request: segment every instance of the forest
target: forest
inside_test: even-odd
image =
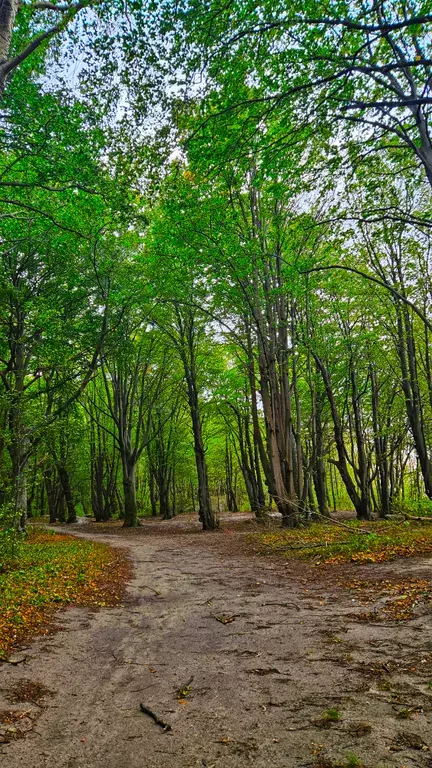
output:
[[[138,515],[197,510],[204,528],[215,528],[218,508],[250,508],[258,515],[273,502],[286,526],[296,526],[303,518],[345,506],[362,519],[386,515],[401,504],[428,506],[432,493],[432,396],[430,284],[432,149],[429,125],[431,71],[428,4],[347,4],[352,22],[337,17],[307,22],[296,8],[272,7],[269,22],[260,23],[260,5],[241,2],[237,9],[217,3],[188,5],[179,13],[170,39],[171,5],[138,3],[123,14],[115,3],[82,3],[64,10],[23,3],[15,19],[11,2],[1,37],[9,38],[2,112],[1,405],[1,513],[22,527],[35,510],[71,523],[79,512],[104,520],[119,514],[127,527],[137,525]],[[167,58],[155,61],[159,47]]]
[[[265,550],[309,549],[311,557],[338,537],[337,560],[350,530],[361,551],[365,536],[380,537],[390,550],[402,538],[411,555],[432,549],[432,344],[432,0],[135,0],[0,1],[0,575],[19,565],[26,543],[42,525],[84,524],[101,532],[143,528],[142,547],[148,531],[175,531],[175,525],[220,532],[225,518],[249,526]],[[314,766],[359,765],[363,762],[327,762],[320,752]],[[247,765],[232,755],[229,761],[202,765]],[[89,758],[86,768],[112,765]],[[166,761],[163,766],[199,764]]]

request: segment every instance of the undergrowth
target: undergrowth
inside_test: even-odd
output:
[[[379,562],[399,557],[409,557],[432,552],[432,524],[409,521],[400,522],[383,520],[363,522],[355,520],[339,525],[332,523],[315,523],[309,526],[295,529],[280,529],[254,534],[252,540],[262,552],[278,553],[287,558],[313,559],[316,564],[334,564],[352,561],[358,563]]]
[[[92,606],[116,605],[120,602],[130,570],[129,562],[121,551],[112,549],[106,545],[92,542],[49,531],[29,531],[15,557],[4,563],[0,571],[0,658],[5,656],[13,647],[39,632],[48,632],[47,623],[56,609],[70,604]]]

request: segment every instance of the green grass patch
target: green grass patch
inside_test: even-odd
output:
[[[386,561],[399,557],[408,557],[432,553],[432,523],[423,523],[410,521],[400,522],[380,520],[365,523],[355,520],[346,523],[342,526],[331,523],[315,523],[309,526],[296,529],[279,529],[251,535],[251,539],[261,552],[277,553],[286,558],[312,559],[317,564],[333,564],[351,561],[361,563]]]
[[[341,720],[341,715],[340,711],[336,708],[330,708],[323,714],[322,719],[328,722],[337,722]]]
[[[130,574],[130,565],[123,552],[105,545],[45,530],[30,530],[19,550],[19,556],[3,566],[0,572],[0,656],[5,657],[12,648],[37,633],[49,631],[47,624],[57,608],[73,604],[93,607],[119,604],[124,591],[125,584]]]

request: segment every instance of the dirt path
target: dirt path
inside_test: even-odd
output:
[[[136,569],[126,606],[94,612],[73,608],[59,615],[65,631],[36,640],[26,652],[27,662],[13,667],[4,663],[0,668],[0,708],[27,712],[22,721],[33,725],[25,737],[0,746],[0,766],[8,768],[234,768],[253,765],[257,768],[297,768],[311,766],[355,765],[353,753],[369,768],[432,766],[432,690],[426,686],[432,679],[431,615],[421,616],[406,624],[391,627],[357,623],[353,615],[359,610],[350,593],[324,584],[316,569],[242,554],[242,533],[207,534],[166,527],[148,526],[131,536],[99,534],[98,539],[129,548]],[[25,680],[42,683],[53,692],[35,704],[11,703],[5,698],[16,683]],[[141,701],[173,728],[166,732],[139,709]],[[327,710],[339,710],[341,719],[328,725],[320,720]],[[192,678],[189,697],[179,701],[176,693]],[[415,561],[415,570],[430,575],[430,561]],[[378,566],[380,574],[386,574],[386,567]],[[234,619],[223,623],[216,618]]]

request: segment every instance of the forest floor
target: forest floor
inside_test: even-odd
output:
[[[379,614],[384,600],[381,589],[376,605],[364,584],[421,583],[425,597],[430,586],[431,559],[426,557],[358,565],[354,563],[322,566],[255,552],[248,539],[249,522],[243,517],[226,517],[219,532],[203,533],[189,516],[166,522],[147,520],[141,528],[127,532],[114,524],[72,527],[77,536],[94,539],[128,551],[135,570],[122,605],[107,609],[68,608],[57,615],[62,631],[39,638],[15,655],[14,664],[0,663],[0,712],[10,720],[1,727],[9,743],[0,744],[0,764],[13,768],[156,768],[337,768],[432,767],[432,614],[429,600],[415,600],[412,619]],[[161,719],[157,724],[148,712]]]

